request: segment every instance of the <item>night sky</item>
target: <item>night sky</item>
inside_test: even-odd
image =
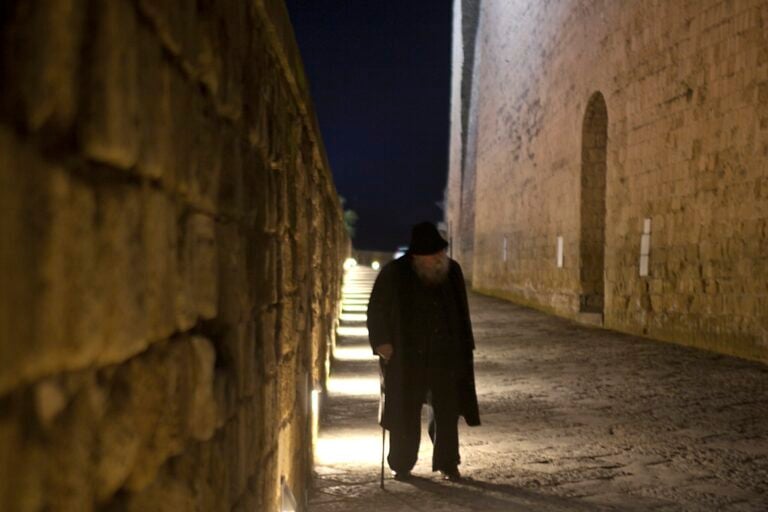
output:
[[[436,203],[441,202],[447,177],[452,4],[451,0],[286,0],[304,63],[329,160],[339,194],[346,199],[346,207],[359,214],[353,245],[358,249],[394,250],[397,245],[408,245],[411,225],[423,220],[442,221],[442,211]]]

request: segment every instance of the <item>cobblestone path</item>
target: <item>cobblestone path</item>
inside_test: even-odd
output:
[[[475,357],[482,426],[469,429],[462,421],[460,430],[463,482],[443,482],[429,468],[431,445],[425,432],[413,482],[395,482],[387,469],[384,491],[379,486],[381,431],[377,425],[378,379],[376,360],[371,357],[363,327],[366,294],[351,287],[368,286],[374,274],[360,270],[348,279],[349,303],[340,332],[332,381],[325,402],[316,458],[316,479],[309,510],[313,512],[369,511],[768,511],[768,366],[698,350],[585,327],[492,298],[472,295],[470,304],[477,344]]]

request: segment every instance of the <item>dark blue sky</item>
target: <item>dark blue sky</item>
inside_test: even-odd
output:
[[[434,203],[442,201],[447,176],[452,2],[448,0],[286,0],[300,49],[337,189],[346,200],[346,207],[358,212],[357,232],[353,242],[355,248],[390,250],[409,241],[411,225],[423,220],[442,221],[442,210]]]

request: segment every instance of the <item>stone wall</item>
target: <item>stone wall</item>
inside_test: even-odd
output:
[[[0,235],[0,509],[7,511],[277,510],[282,479],[302,504],[311,468],[310,390],[323,383],[327,350],[339,307],[341,265],[350,248],[288,17],[281,1],[32,0],[3,2],[0,11]]]
[[[473,277],[473,259],[475,211],[474,200],[476,176],[476,138],[477,130],[476,101],[472,100],[478,96],[477,81],[473,79],[478,65],[476,47],[480,0],[454,0],[453,15],[451,104],[450,109],[451,127],[449,157],[449,173],[447,181],[445,196],[446,211],[445,216],[447,235],[450,243],[450,256],[463,262],[463,269],[466,281],[471,284]]]
[[[458,200],[469,189],[459,181],[456,114],[462,109],[454,105],[449,196],[449,223],[466,216],[465,209],[474,208],[473,226],[461,226],[460,234],[471,239],[473,278],[476,289],[578,320],[596,312],[608,328],[768,361],[768,8],[766,0],[704,0],[696,2],[583,0],[521,1],[488,0],[482,1],[473,78],[479,93],[471,97],[468,148],[474,131],[476,138],[475,164],[476,184],[469,203]],[[641,243],[645,227],[649,227],[648,276],[640,275]],[[562,237],[562,268],[557,265],[558,237]],[[454,62],[454,102],[457,78],[461,66]]]

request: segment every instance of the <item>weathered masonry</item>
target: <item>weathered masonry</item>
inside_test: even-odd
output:
[[[579,0],[547,1],[455,0],[451,151],[446,216],[455,256],[467,267],[476,289],[561,315],[632,333],[768,361],[768,2],[762,0],[641,1]]]
[[[277,510],[283,494],[293,493],[301,504],[311,467],[310,390],[322,385],[328,344],[337,318],[342,262],[350,247],[287,15],[280,1],[35,0],[2,2],[0,13],[0,511]]]

